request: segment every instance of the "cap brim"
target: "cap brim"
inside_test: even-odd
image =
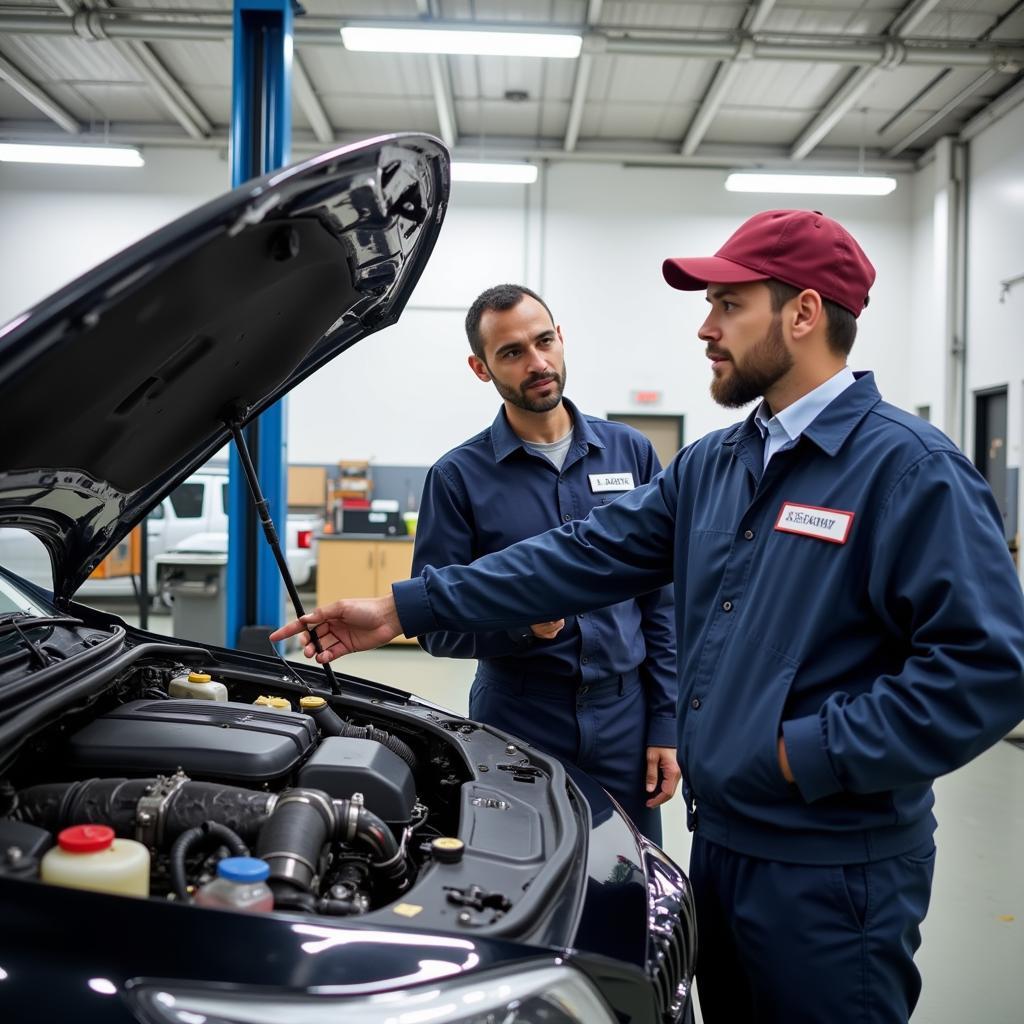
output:
[[[735,262],[719,257],[707,257],[705,258],[678,258],[666,259],[663,263],[663,275],[667,283],[674,288],[681,290],[701,290],[709,284],[725,284],[767,280],[770,275],[755,272]]]

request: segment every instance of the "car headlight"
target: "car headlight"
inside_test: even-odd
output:
[[[133,986],[128,994],[137,1016],[149,1024],[335,1024],[342,1019],[347,1024],[551,1024],[615,1024],[616,1020],[590,981],[576,969],[557,962],[538,967],[484,972],[463,979],[410,989],[357,996],[334,994],[291,996],[274,996],[248,989],[183,988],[146,983]]]

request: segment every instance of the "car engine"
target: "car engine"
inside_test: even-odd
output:
[[[142,842],[151,853],[150,897],[188,902],[215,875],[217,862],[225,856],[255,856],[268,863],[275,910],[335,916],[364,914],[397,901],[431,862],[459,859],[459,788],[472,778],[458,743],[479,727],[417,707],[425,722],[389,720],[388,712],[401,716],[401,701],[318,695],[300,678],[222,665],[201,666],[222,683],[229,700],[181,699],[170,695],[171,684],[191,670],[186,663],[156,658],[124,671],[86,707],[65,711],[27,741],[0,784],[0,874],[38,877],[40,860],[62,829],[79,825],[108,825],[117,836]],[[491,920],[501,916],[509,903],[502,895],[483,908]],[[509,800],[490,802],[512,810]]]

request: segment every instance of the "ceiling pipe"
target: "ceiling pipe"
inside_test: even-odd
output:
[[[999,71],[1016,72],[1024,65],[1024,46],[1017,41],[983,41],[953,44],[941,39],[906,38],[901,40],[868,38],[858,41],[845,37],[799,33],[765,33],[745,37],[741,32],[715,35],[648,30],[643,37],[617,35],[606,29],[585,34],[584,49],[591,54],[627,54],[725,60],[737,57],[745,46],[756,60],[926,66],[993,67]],[[49,14],[0,13],[0,33],[76,36],[91,40],[125,38],[152,40],[227,40],[231,34],[230,16],[186,14],[160,19],[113,10],[82,12],[70,19]],[[358,23],[353,19],[303,18],[295,31],[295,44],[340,46],[339,30],[343,25]],[[511,23],[514,30],[547,32],[552,26]],[[496,28],[491,24],[473,22],[473,28]],[[432,22],[435,27],[452,27],[452,23]],[[403,27],[417,27],[417,23],[401,22]],[[465,30],[465,21],[454,25]]]

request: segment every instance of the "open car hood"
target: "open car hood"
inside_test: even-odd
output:
[[[252,181],[182,217],[100,265],[0,329],[0,436],[6,441],[0,459],[0,525],[24,528],[43,540],[53,563],[55,597],[67,601],[104,556],[169,492],[229,440],[228,418],[251,419],[348,346],[397,320],[425,266],[445,214],[450,182],[448,153],[440,141],[421,134],[395,134],[343,147]]]

